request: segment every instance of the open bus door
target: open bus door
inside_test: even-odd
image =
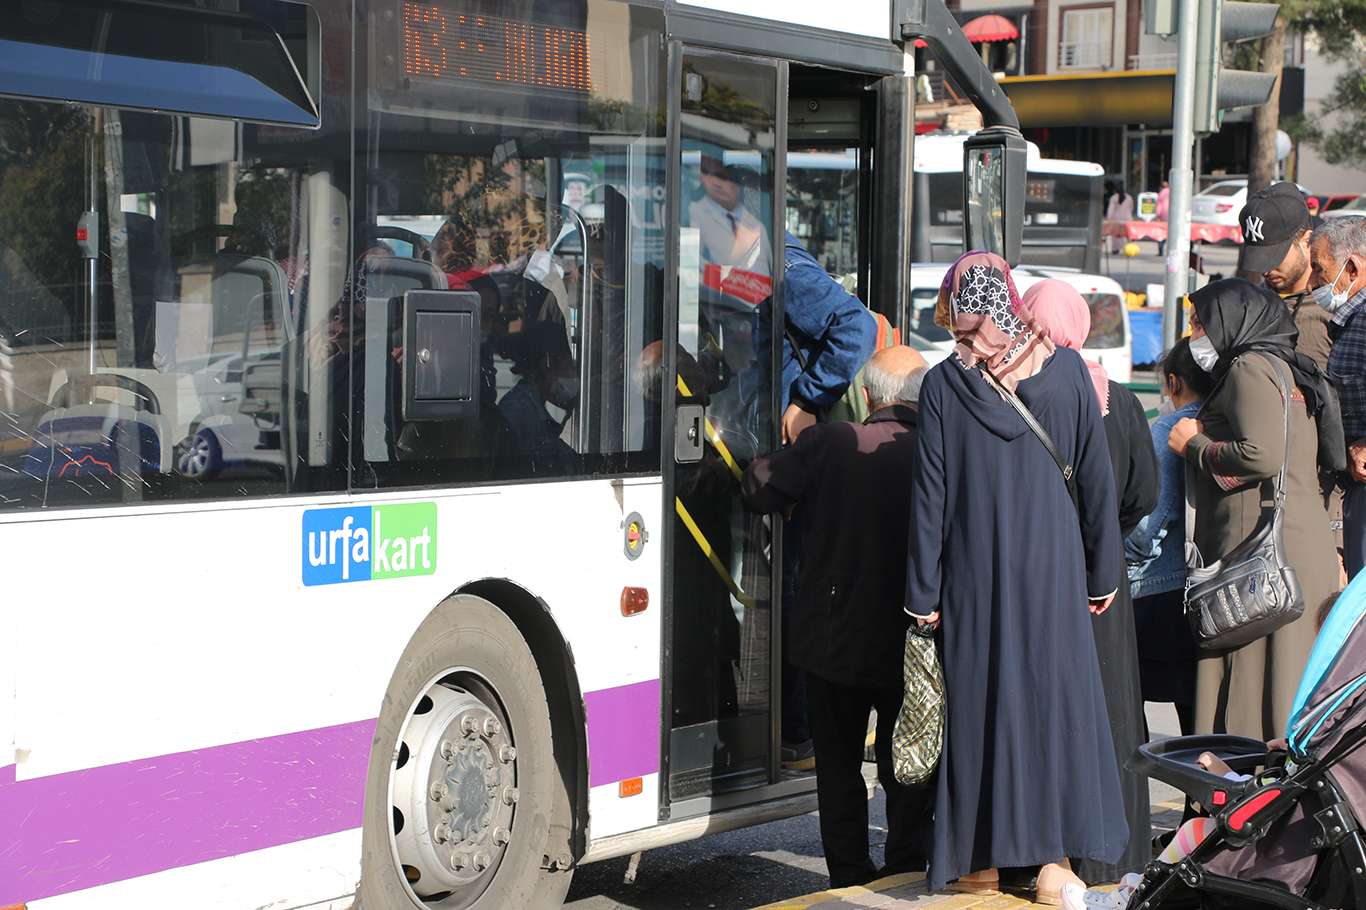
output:
[[[909,253],[904,214],[877,207],[873,147],[885,140],[888,102],[906,99],[884,97],[851,106],[847,134],[818,144],[801,133],[803,116],[813,120],[825,102],[809,93],[839,81],[839,73],[818,74],[782,60],[695,48],[675,41],[670,48],[669,229],[674,324],[651,367],[658,369],[672,440],[666,450],[666,506],[673,514],[664,563],[669,607],[664,634],[663,817],[676,820],[776,796],[811,783],[783,779],[778,760],[782,698],[780,602],[783,522],[747,511],[739,489],[743,470],[753,458],[778,446],[782,342],[782,240],[789,226],[821,242],[821,261],[835,263],[851,288],[875,294],[899,272],[875,261],[896,243],[903,259]],[[1026,145],[1008,102],[939,0],[924,0],[902,30],[907,37],[922,31],[956,74],[985,74],[973,99],[987,111],[988,127],[965,145],[964,236],[967,248],[989,249],[1017,263],[1021,244]],[[848,208],[847,223],[815,225],[819,200],[803,199],[825,184],[830,209]],[[794,168],[830,173],[793,182]],[[897,85],[869,78],[856,87],[861,91],[879,82],[882,94]],[[894,316],[898,302],[878,300],[878,309]],[[806,113],[789,111],[789,95],[802,101]],[[912,118],[902,115],[899,129],[908,129]],[[901,231],[883,230],[895,218]]]

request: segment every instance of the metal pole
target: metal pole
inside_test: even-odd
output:
[[[1188,274],[1190,247],[1191,204],[1193,192],[1192,154],[1194,142],[1193,119],[1199,0],[1179,0],[1178,37],[1178,59],[1173,96],[1173,158],[1169,177],[1170,193],[1169,197],[1168,236],[1162,329],[1163,348],[1168,350],[1177,340],[1184,298],[1189,286]]]
[[[103,111],[95,110],[92,129],[87,146],[86,168],[88,181],[86,211],[81,221],[87,232],[82,250],[85,260],[88,303],[88,373],[94,376],[98,365],[97,349],[98,345],[98,259],[94,251],[98,249],[98,208],[100,159],[100,138],[103,132]]]

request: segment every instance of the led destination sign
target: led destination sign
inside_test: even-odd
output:
[[[500,17],[462,13],[459,7],[403,0],[403,71],[407,76],[543,87],[585,93],[592,91],[589,63],[589,37],[586,31]]]

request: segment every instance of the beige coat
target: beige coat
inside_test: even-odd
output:
[[[1283,403],[1274,371],[1278,369],[1292,392],[1285,525],[1287,555],[1307,598],[1304,615],[1295,622],[1228,655],[1201,659],[1197,667],[1196,730],[1236,734],[1267,740],[1284,736],[1294,694],[1316,635],[1316,615],[1322,602],[1337,592],[1338,565],[1327,513],[1317,483],[1317,432],[1286,364],[1261,352],[1240,356],[1199,414],[1205,430],[1190,441],[1184,455],[1197,470],[1195,540],[1207,564],[1223,556],[1244,540],[1255,528],[1264,502],[1271,504],[1274,479],[1285,456]]]

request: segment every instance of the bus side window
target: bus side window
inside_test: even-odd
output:
[[[389,244],[390,261],[420,263],[435,275],[434,288],[477,292],[481,298],[478,416],[405,422],[395,388],[396,360],[411,353],[394,350],[392,318],[368,333],[354,394],[360,434],[355,482],[364,488],[581,476],[660,470],[659,399],[649,398],[637,379],[642,352],[663,336],[664,187],[664,58],[653,31],[625,19],[590,19],[578,3],[553,8],[563,28],[590,32],[592,48],[612,48],[627,65],[621,79],[546,86],[421,75],[388,82],[379,73],[370,77],[366,159],[364,228]]]
[[[333,412],[334,393],[346,383],[315,382],[317,370],[345,334],[315,315],[312,299],[339,287],[327,255],[309,253],[346,247],[345,226],[314,235],[310,226],[342,222],[313,215],[343,209],[329,161],[301,158],[296,143],[234,121],[4,99],[0,104],[0,129],[18,138],[0,158],[0,409],[0,510],[275,495],[296,491],[345,488],[345,451],[329,442],[346,434],[346,414]]]

